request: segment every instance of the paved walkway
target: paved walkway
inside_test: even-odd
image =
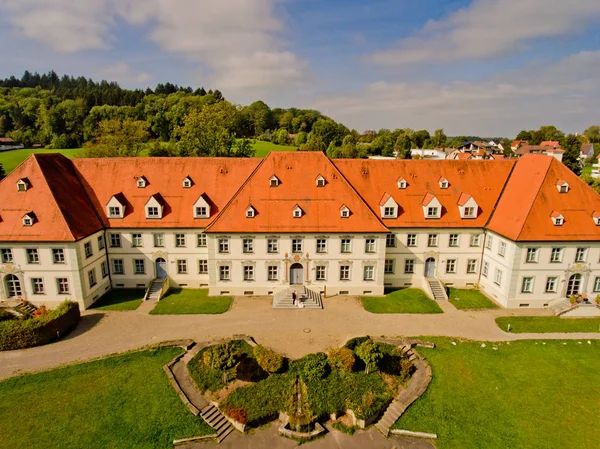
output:
[[[285,354],[289,357],[298,358],[305,354],[339,346],[350,338],[363,335],[382,336],[440,336],[461,337],[475,340],[496,341],[536,338],[600,339],[600,334],[508,334],[499,329],[494,322],[495,317],[506,315],[551,315],[548,310],[502,309],[487,311],[461,311],[439,314],[372,314],[365,311],[357,297],[332,297],[324,300],[324,309],[273,309],[271,297],[254,298],[235,298],[231,311],[221,315],[151,315],[138,311],[121,312],[85,311],[77,328],[66,338],[53,344],[23,350],[0,352],[0,379],[22,373],[52,368],[60,365],[126,351],[168,340],[189,339],[209,342],[216,339],[231,337],[234,333],[252,335],[257,341]]]

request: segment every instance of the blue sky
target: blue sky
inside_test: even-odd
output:
[[[357,130],[404,127],[434,129],[443,127],[448,135],[469,134],[514,137],[518,131],[552,123],[569,132],[582,132],[588,125],[600,122],[600,87],[596,76],[600,71],[600,3],[596,0],[417,0],[87,0],[75,3],[69,0],[0,0],[0,76],[20,75],[25,69],[73,74],[115,80],[125,87],[144,87],[166,81],[221,90],[229,100],[243,105],[262,98],[271,106],[315,108]]]

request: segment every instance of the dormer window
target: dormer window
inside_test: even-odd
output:
[[[137,187],[140,188],[144,188],[146,187],[148,183],[145,177],[142,176],[137,179]]]
[[[114,219],[123,218],[124,216],[126,206],[126,202],[125,198],[122,193],[118,193],[120,194],[113,195],[107,204],[106,209],[107,215],[109,219]]]
[[[195,214],[197,218],[206,217],[207,217],[208,213],[207,211],[207,207],[203,206],[199,206],[195,208]]]
[[[121,207],[117,206],[112,206],[114,207],[109,207],[109,218],[117,218],[121,217]]]
[[[458,201],[459,211],[462,219],[467,219],[472,218],[477,218],[479,207],[478,205],[471,195],[465,193],[461,193]]]
[[[407,187],[407,183],[405,179],[403,178],[399,178],[397,181],[398,188],[401,189],[406,189]]]
[[[558,188],[559,193],[568,193],[569,189],[569,186],[567,182],[563,180],[557,180],[556,184],[557,190]]]
[[[160,218],[159,208],[157,207],[151,206],[153,207],[147,207],[147,218]]]
[[[395,207],[391,206],[387,206],[389,207],[384,207],[384,211],[383,216],[385,218],[394,218],[395,216]]]
[[[564,216],[562,216],[562,214],[558,212],[554,212],[551,214],[551,218],[555,226],[562,226],[564,223]]]
[[[22,217],[23,225],[23,226],[30,227],[34,224],[36,218],[34,213],[33,212],[29,212]]]
[[[163,217],[163,213],[165,202],[161,195],[157,193],[157,194],[152,195],[145,205],[146,215],[146,219],[160,219]]]
[[[324,187],[326,183],[326,181],[324,177],[320,175],[316,177],[316,186],[319,187]]]
[[[189,176],[185,178],[184,178],[182,182],[183,189],[184,188],[191,188],[192,186],[192,181],[190,177]]]
[[[297,205],[296,205],[293,210],[293,217],[296,218],[301,218],[303,215],[303,210]]]
[[[422,202],[423,211],[424,215],[424,218],[429,219],[441,218],[442,205],[436,197],[432,193],[427,193],[424,198]]]
[[[256,214],[256,211],[253,206],[248,206],[248,207],[246,210],[246,218],[254,218]]]
[[[595,224],[598,226],[600,226],[600,212],[595,212],[593,215],[593,219]]]
[[[427,218],[437,218],[439,214],[439,208],[434,206],[432,207],[427,207]]]
[[[467,218],[471,218],[475,217],[475,208],[473,207],[465,207],[464,210],[464,217]]]
[[[17,188],[18,192],[23,192],[27,191],[29,187],[29,183],[28,179],[24,178],[17,180]]]
[[[350,214],[350,211],[348,207],[344,205],[340,208],[340,214],[341,218],[349,218]]]
[[[279,183],[280,185],[280,180],[274,175],[270,178],[270,187],[278,187]]]
[[[439,180],[439,185],[441,189],[446,189],[449,187],[449,183],[447,179],[443,177],[442,176]]]
[[[211,208],[208,198],[204,193],[198,199],[194,205],[194,218],[210,218]]]
[[[399,207],[397,203],[392,196],[387,193],[385,193],[380,201],[380,212],[382,218],[398,218],[398,211]]]

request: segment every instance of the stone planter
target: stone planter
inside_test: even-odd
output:
[[[316,422],[314,426],[316,428],[312,431],[308,432],[298,432],[290,429],[289,422],[279,427],[279,433],[290,438],[301,440],[305,440],[314,438],[324,433],[326,430],[320,423]]]

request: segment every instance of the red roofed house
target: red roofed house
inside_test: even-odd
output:
[[[444,286],[478,286],[493,299],[507,307],[539,307],[559,303],[572,294],[594,296],[600,292],[600,197],[561,163],[547,156],[525,154],[518,160],[330,160],[320,152],[275,152],[263,159],[207,158],[119,158],[70,160],[59,154],[32,155],[0,183],[0,301],[21,299],[52,305],[69,297],[87,308],[112,288],[144,288],[159,296],[162,286],[208,288],[211,295],[274,295],[274,306],[280,306],[291,288],[305,293],[318,308],[321,294],[381,295],[385,287],[418,287],[437,299],[445,299]]]

